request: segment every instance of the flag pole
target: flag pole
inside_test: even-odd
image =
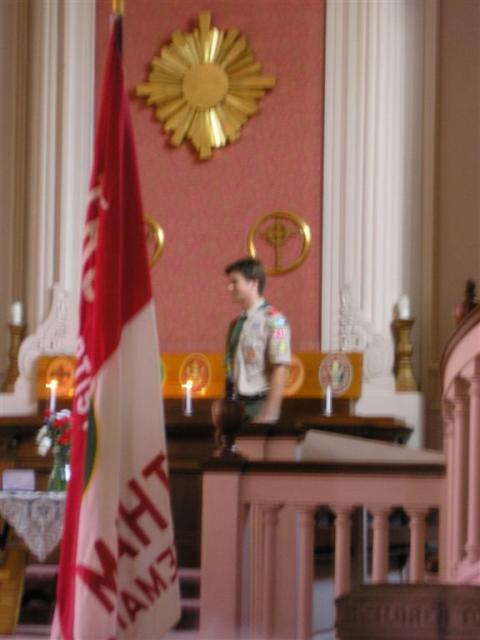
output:
[[[122,44],[123,40],[122,33],[122,27],[124,8],[125,4],[125,0],[112,0],[112,6],[111,23],[117,23],[116,34],[116,45],[119,52],[121,56],[123,47]]]
[[[112,13],[115,15],[119,16],[123,16],[124,10],[124,0],[112,0]]]

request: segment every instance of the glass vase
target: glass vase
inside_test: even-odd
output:
[[[66,466],[69,462],[68,457],[68,452],[66,448],[55,445],[53,451],[53,458],[54,462],[48,481],[48,491],[65,491],[67,486]]]

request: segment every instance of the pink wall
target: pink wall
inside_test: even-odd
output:
[[[294,211],[305,219],[312,229],[312,248],[306,262],[294,272],[268,281],[267,298],[287,314],[291,323],[295,351],[318,350],[320,335],[322,146],[323,140],[324,0],[212,0],[208,3],[198,0],[126,0],[124,23],[124,61],[127,87],[132,93],[131,108],[136,137],[145,211],[157,219],[165,230],[166,242],[163,255],[152,271],[162,351],[222,351],[226,324],[238,312],[225,289],[224,265],[246,254],[246,238],[249,228],[260,215],[276,210]],[[200,162],[187,144],[178,149],[170,146],[151,108],[134,96],[134,86],[147,80],[151,60],[168,41],[173,30],[189,31],[195,26],[198,13],[205,8],[212,12],[214,25],[221,29],[237,26],[246,36],[257,60],[263,64],[263,72],[277,76],[277,86],[261,101],[261,111],[246,124],[239,140],[226,148],[215,151],[212,161]],[[103,68],[111,0],[98,0],[97,71]]]

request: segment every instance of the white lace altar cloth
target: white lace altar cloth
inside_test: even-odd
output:
[[[40,561],[44,560],[59,543],[63,529],[65,502],[65,492],[11,491],[0,491],[0,515],[14,528],[16,532],[23,540],[28,548]]]

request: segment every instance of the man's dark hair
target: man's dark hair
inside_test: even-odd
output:
[[[234,272],[239,272],[248,280],[256,280],[258,283],[258,290],[259,294],[263,293],[265,287],[266,279],[264,267],[260,261],[252,258],[242,258],[228,265],[225,269],[225,274],[229,275]]]

